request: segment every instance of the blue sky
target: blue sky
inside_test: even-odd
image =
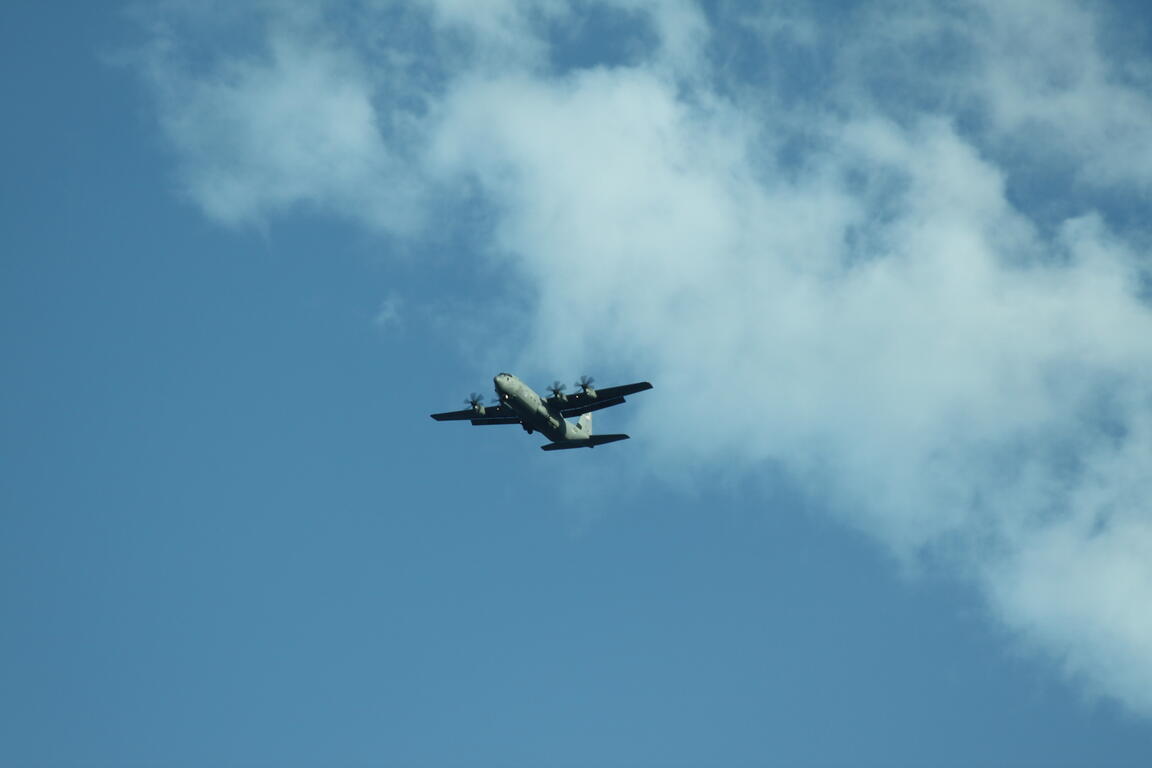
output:
[[[1149,44],[1135,4],[1011,3],[770,5],[507,2],[437,3],[116,5],[11,3],[2,12],[5,180],[0,187],[0,382],[0,764],[19,766],[160,765],[1145,765],[1152,750],[1152,513],[1147,466],[1152,450],[1146,206]],[[656,388],[596,417],[598,428],[634,436],[605,450],[543,454],[535,436],[430,421],[507,369],[538,386],[591,373],[603,384],[649,378]]]

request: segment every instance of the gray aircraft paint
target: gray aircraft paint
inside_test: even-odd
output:
[[[575,425],[565,419],[531,388],[512,374],[500,373],[493,379],[498,398],[518,415],[522,420],[526,430],[539,432],[553,442],[588,440],[592,433],[590,413],[583,414]]]
[[[541,447],[545,450],[557,450],[582,447],[591,447],[630,438],[624,434],[593,435],[591,411],[624,403],[626,395],[652,388],[648,382],[605,388],[599,393],[591,387],[590,380],[582,379],[578,384],[579,392],[567,395],[560,391],[550,398],[543,398],[517,377],[508,373],[499,373],[493,379],[498,401],[497,405],[486,407],[479,402],[479,395],[473,395],[470,409],[431,415],[436,420],[468,420],[475,425],[520,424],[528,433],[539,432],[552,443]],[[564,414],[579,416],[575,422],[568,421]]]

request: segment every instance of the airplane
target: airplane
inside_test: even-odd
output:
[[[436,421],[469,420],[474,425],[520,424],[528,434],[538,431],[552,442],[540,447],[547,451],[597,446],[630,438],[628,434],[606,434],[596,435],[592,433],[591,412],[625,402],[625,396],[653,388],[649,382],[641,382],[595,390],[592,377],[583,376],[576,384],[578,392],[566,395],[563,385],[556,381],[548,390],[552,396],[543,398],[511,373],[499,373],[493,380],[498,398],[491,406],[484,406],[482,395],[474,393],[465,401],[470,407],[459,411],[431,414]],[[573,416],[580,416],[576,424],[566,420]]]

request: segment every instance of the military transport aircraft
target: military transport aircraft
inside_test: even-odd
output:
[[[551,397],[543,398],[511,373],[500,373],[493,379],[498,399],[491,406],[484,406],[482,395],[474,393],[466,401],[469,409],[430,415],[436,421],[469,420],[474,425],[520,424],[529,434],[537,430],[552,442],[540,447],[544,450],[556,450],[594,446],[630,438],[625,434],[592,435],[591,412],[625,402],[625,396],[653,388],[649,382],[642,382],[597,390],[592,387],[593,379],[585,375],[577,383],[578,392],[567,395],[558,380],[549,389]],[[580,417],[574,425],[566,419],[573,416]]]

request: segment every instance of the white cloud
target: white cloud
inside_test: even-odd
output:
[[[864,5],[850,17],[850,23],[868,30],[868,35],[851,36],[845,45],[840,24],[786,28],[776,16],[771,26],[758,19],[759,28],[778,33],[784,28],[784,38],[822,53],[835,71],[835,81],[829,84],[829,98],[857,107],[878,107],[901,115],[928,107],[964,117],[973,123],[986,149],[1001,155],[1022,155],[1060,169],[1072,184],[1100,188],[1119,184],[1147,193],[1152,170],[1152,155],[1142,149],[1152,113],[1152,71],[1146,58],[1120,55],[1132,45],[1121,42],[1122,26],[1132,23],[1112,4],[1074,0],[970,0],[945,6],[926,0],[878,0]]]
[[[1040,648],[1055,657],[1070,673],[1084,681],[1095,694],[1115,696],[1146,715],[1152,708],[1152,616],[1147,609],[1149,592],[1152,588],[1152,525],[1146,515],[1132,514],[1128,511],[1113,508],[1098,521],[1069,518],[1031,533],[987,573],[984,581],[996,607],[1007,623]],[[1108,490],[1105,499],[1095,500],[1106,508],[1117,501]],[[1124,504],[1147,504],[1144,499],[1125,499]],[[1079,511],[1087,513],[1102,508],[1095,505]],[[1146,464],[1149,454],[1146,450],[1140,458]],[[1146,480],[1134,487],[1146,487]]]
[[[376,107],[375,83],[370,79],[369,65],[342,49],[337,39],[300,27],[294,15],[292,21],[272,24],[259,50],[213,60],[207,71],[199,70],[184,52],[169,45],[155,45],[148,56],[148,73],[159,101],[162,126],[177,154],[183,191],[211,217],[227,224],[262,221],[269,215],[302,207],[350,217],[380,229],[410,231],[420,219],[419,188],[407,168],[403,153],[408,135],[416,130],[416,118],[402,113],[387,115],[391,135],[386,137]]]
[[[1146,73],[1126,72],[1110,61],[1100,39],[1105,35],[1102,22],[1085,3],[992,2],[983,3],[992,20],[978,44],[984,47],[985,70],[980,87],[1002,139],[1016,147],[1044,153],[1069,155],[1079,181],[1096,185],[1127,183],[1146,189],[1152,174],[1152,157],[1142,149],[1152,117],[1152,100],[1148,95],[1152,81]]]
[[[547,47],[538,36],[538,29],[541,24],[564,16],[568,5],[560,0],[427,0],[426,5],[441,33],[453,34],[469,47],[467,65],[470,69],[498,70],[513,67],[539,67],[547,55]]]
[[[287,37],[273,24],[264,55],[227,60],[203,75],[157,63],[163,120],[194,197],[217,219],[243,222],[302,202],[393,231],[419,232],[419,190],[471,183],[499,215],[484,247],[522,277],[534,294],[526,368],[633,366],[660,384],[638,416],[653,463],[679,472],[783,468],[849,522],[875,535],[901,557],[957,568],[987,593],[991,611],[1093,688],[1152,715],[1152,565],[1152,310],[1138,297],[1141,252],[1089,208],[1052,228],[1006,191],[1019,176],[1043,170],[1108,191],[1144,187],[1152,170],[1141,160],[1123,161],[1151,120],[1146,96],[1122,78],[1099,41],[1097,18],[1077,4],[963,2],[942,15],[929,5],[873,5],[889,19],[884,36],[837,39],[804,13],[754,26],[776,41],[802,30],[795,43],[827,56],[829,81],[783,109],[789,59],[772,47],[761,52],[771,76],[759,84],[704,65],[721,41],[710,41],[703,14],[691,4],[612,4],[646,16],[657,34],[648,56],[631,64],[558,73],[545,66],[550,21],[599,7],[494,0],[484,8],[439,0],[428,5],[435,33],[471,38],[474,49],[415,93],[379,49],[342,46],[321,32]],[[674,425],[662,414],[688,400],[716,407],[679,411]],[[900,97],[877,89],[878,82],[907,85]],[[1044,137],[1050,147],[1027,147],[1029,137]]]

